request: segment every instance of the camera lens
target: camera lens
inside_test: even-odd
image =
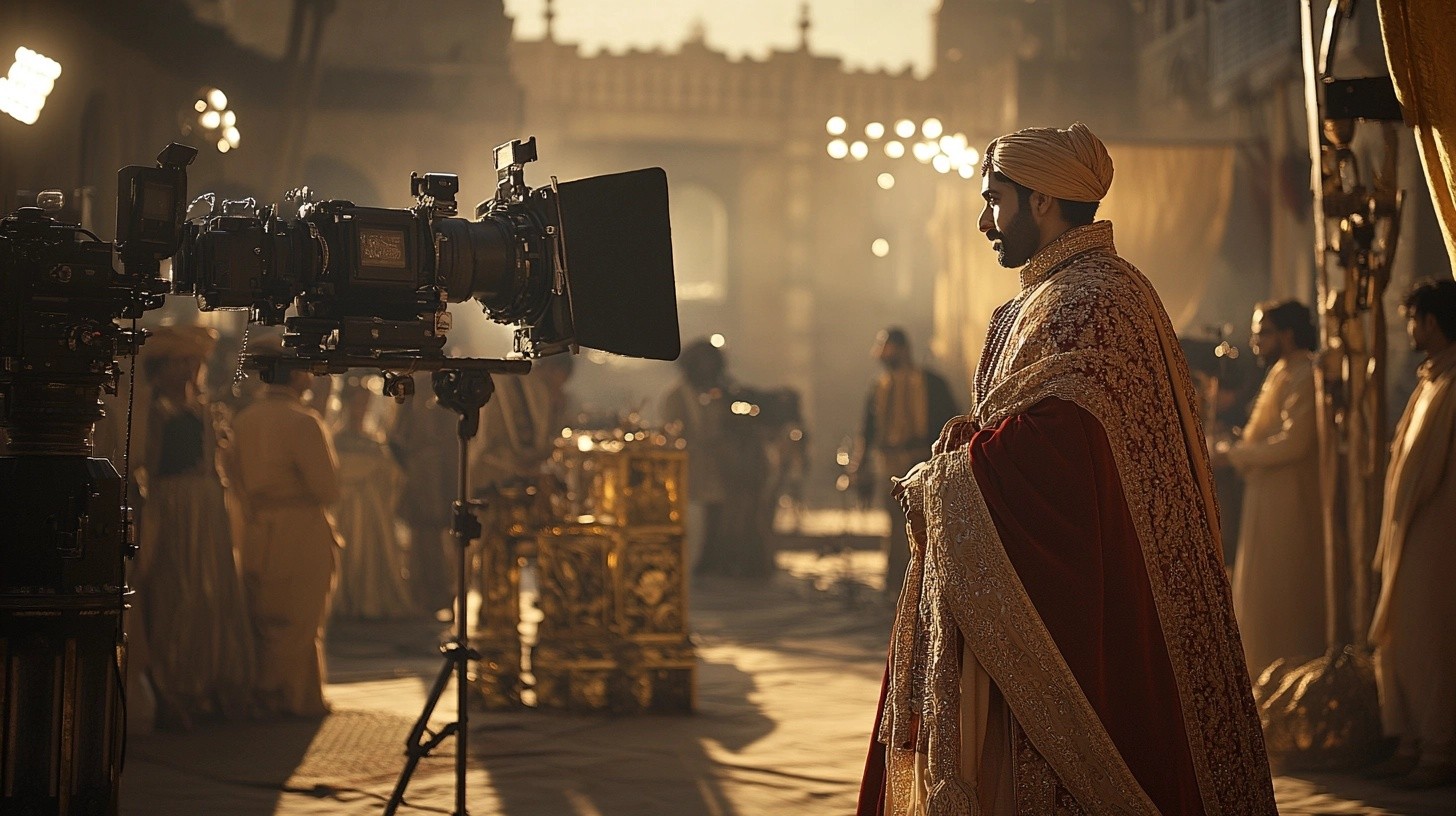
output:
[[[439,219],[433,224],[439,240],[437,273],[453,303],[473,298],[478,300],[492,320],[505,323],[527,320],[540,311],[550,290],[551,277],[543,267],[542,231],[525,212],[490,213],[481,220],[473,222],[458,218]]]

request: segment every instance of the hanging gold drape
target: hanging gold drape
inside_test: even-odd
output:
[[[1174,146],[1112,143],[1108,147],[1116,166],[1114,181],[1097,217],[1113,221],[1118,252],[1139,268],[1152,280],[1178,332],[1184,331],[1195,318],[1207,288],[1214,260],[1224,237],[1233,188],[1234,149],[1230,146]],[[962,384],[971,382],[992,309],[1017,293],[1016,271],[1001,268],[977,224],[982,205],[979,180],[949,179],[941,186],[928,232],[941,254],[935,287],[933,354],[949,370],[963,373]]]
[[[1456,4],[1449,0],[1379,0],[1378,7],[1388,66],[1408,125],[1413,127],[1431,196],[1452,265],[1456,271]]]

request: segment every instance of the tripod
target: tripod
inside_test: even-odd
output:
[[[458,413],[457,493],[453,508],[451,533],[457,545],[456,594],[453,635],[441,648],[445,661],[430,691],[424,709],[406,739],[407,761],[384,811],[385,816],[392,816],[403,801],[404,793],[420,760],[451,735],[456,737],[455,785],[455,816],[466,816],[466,782],[468,723],[467,672],[469,661],[481,656],[469,646],[466,628],[467,603],[466,556],[470,543],[482,535],[482,525],[473,510],[481,504],[468,499],[467,492],[468,442],[478,432],[481,409],[495,391],[489,372],[481,367],[436,370],[433,375],[433,389],[440,405]],[[457,702],[457,721],[446,724],[437,733],[429,730],[429,720],[453,673],[456,680]],[[525,373],[515,368],[512,373]]]

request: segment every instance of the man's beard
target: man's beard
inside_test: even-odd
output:
[[[1039,234],[1035,221],[1024,209],[1012,219],[1004,233],[993,229],[986,236],[995,242],[998,263],[1005,268],[1018,268],[1026,264],[1036,252],[1039,239]]]

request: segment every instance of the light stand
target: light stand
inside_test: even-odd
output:
[[[469,661],[481,656],[469,646],[466,629],[467,602],[466,557],[470,542],[482,536],[482,525],[473,511],[482,504],[467,497],[468,441],[477,434],[481,410],[493,393],[493,383],[488,370],[463,368],[438,370],[433,375],[433,388],[440,405],[459,414],[458,426],[457,493],[453,508],[452,534],[457,545],[456,578],[457,591],[453,637],[441,647],[444,662],[430,691],[423,710],[406,740],[407,761],[384,811],[385,816],[392,816],[403,801],[404,793],[420,760],[451,735],[456,736],[455,787],[455,816],[466,816],[466,781],[468,725],[467,672]],[[456,680],[458,719],[433,732],[428,727],[429,720],[453,672]]]

